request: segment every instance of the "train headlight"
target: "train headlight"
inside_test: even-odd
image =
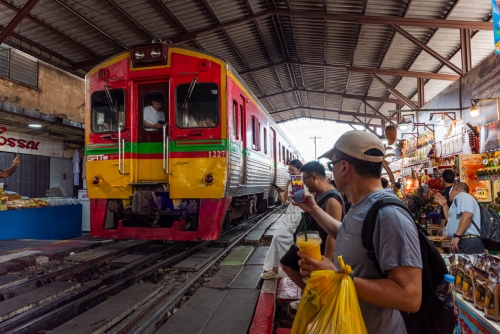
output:
[[[144,59],[145,55],[145,53],[143,49],[142,48],[138,48],[140,49],[135,50],[134,56],[136,60],[140,60]]]
[[[100,182],[100,178],[96,176],[92,178],[92,182],[94,185],[98,185]]]
[[[168,44],[164,43],[152,43],[150,44],[144,44],[138,45],[131,47],[130,52],[130,60],[133,68],[147,67],[154,66],[166,65],[168,62]]]
[[[159,47],[155,47],[151,52],[151,57],[154,59],[156,59],[160,57],[161,55],[161,49]]]
[[[209,174],[207,174],[204,179],[205,183],[208,185],[212,184],[214,180],[214,179],[213,175]]]

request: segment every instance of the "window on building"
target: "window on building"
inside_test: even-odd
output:
[[[38,87],[38,60],[18,50],[12,48],[4,44],[0,45],[0,76],[6,77],[11,79],[34,87]]]

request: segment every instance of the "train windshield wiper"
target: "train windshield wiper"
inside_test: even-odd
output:
[[[187,106],[189,99],[191,95],[194,90],[196,84],[198,80],[198,78],[194,78],[191,82],[191,83],[188,90],[184,101],[181,107],[181,110],[186,110],[187,112]]]
[[[109,86],[107,85],[104,86],[107,98],[110,105],[111,111],[115,113],[116,116],[117,111],[113,101],[109,90]]]

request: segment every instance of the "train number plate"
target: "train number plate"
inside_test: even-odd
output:
[[[209,157],[219,158],[220,157],[226,157],[226,151],[209,151],[208,154],[209,152]]]

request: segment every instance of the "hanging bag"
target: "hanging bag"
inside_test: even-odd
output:
[[[302,296],[292,328],[291,334],[331,334],[335,333],[350,334],[365,334],[367,331],[361,312],[353,281],[349,276],[352,272],[351,267],[344,264],[342,256],[338,256],[338,261],[340,265],[341,272],[336,272],[329,270],[321,270],[312,272],[310,277],[307,281],[306,287]]]

